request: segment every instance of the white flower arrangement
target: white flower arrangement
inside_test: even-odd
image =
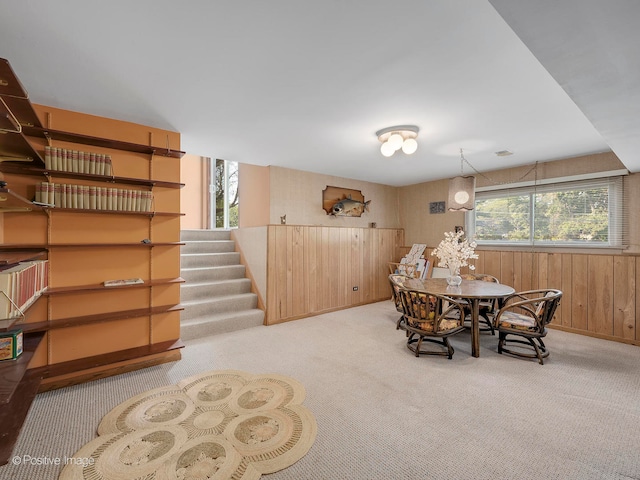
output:
[[[478,255],[474,252],[477,245],[475,241],[469,242],[468,239],[462,239],[464,232],[461,230],[457,232],[445,232],[445,239],[441,241],[437,248],[432,251],[432,255],[438,256],[439,262],[439,266],[449,268],[451,275],[459,275],[460,268],[468,265],[470,270],[474,270],[475,266],[468,263],[469,259],[477,259]]]

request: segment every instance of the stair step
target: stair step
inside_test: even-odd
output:
[[[251,281],[246,278],[233,279],[218,281],[209,281],[185,283],[181,285],[181,302],[187,302],[200,299],[226,295],[250,293],[251,289]]]
[[[265,312],[257,308],[258,296],[251,292],[251,281],[245,277],[246,273],[245,265],[240,264],[240,254],[235,251],[235,242],[231,240],[230,232],[226,230],[182,230],[181,239],[184,244],[181,249],[181,277],[186,280],[181,286],[181,339],[186,340],[263,325]]]
[[[252,293],[246,293],[242,294],[228,295],[189,301],[180,301],[184,309],[181,314],[181,320],[183,321],[206,315],[250,309],[255,309],[257,306],[257,295]]]
[[[235,242],[231,240],[194,240],[190,241],[185,241],[185,244],[181,248],[181,254],[204,253],[211,253],[234,252],[235,246]]]
[[[230,230],[181,230],[181,236],[180,234],[181,241],[202,240],[230,240]]]
[[[188,340],[200,338],[211,335],[230,332],[242,329],[263,326],[264,320],[264,311],[257,309],[252,309],[236,312],[228,312],[204,316],[181,322],[181,339]]]
[[[184,268],[215,266],[234,265],[239,264],[240,258],[240,254],[237,252],[225,252],[223,253],[205,253],[181,254],[181,267]]]
[[[186,283],[190,283],[222,280],[244,278],[246,269],[244,265],[227,265],[223,266],[207,267],[185,268],[181,268],[181,277],[184,278]]]

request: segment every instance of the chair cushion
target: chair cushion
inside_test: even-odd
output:
[[[543,312],[543,310],[548,302],[546,301],[541,301],[538,305],[536,309],[536,316],[540,316]],[[556,292],[547,292],[545,296],[545,298],[554,296]]]
[[[413,318],[407,318],[409,325],[413,327],[430,333],[434,332],[434,328],[433,323],[427,322],[420,322]],[[451,330],[460,326],[460,319],[443,319],[440,323],[438,332],[445,332]],[[430,313],[433,315],[433,312]]]
[[[500,317],[498,327],[501,327],[513,329],[533,332],[538,331],[538,328],[535,319],[525,315],[514,312],[509,311],[505,311]]]

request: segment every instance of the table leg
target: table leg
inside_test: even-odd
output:
[[[472,298],[471,301],[472,309],[471,320],[472,326],[471,330],[472,344],[472,356],[478,358],[480,353],[479,340],[479,306],[480,298]]]

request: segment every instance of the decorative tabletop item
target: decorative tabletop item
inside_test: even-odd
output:
[[[432,251],[432,255],[438,256],[439,262],[439,266],[448,268],[450,272],[450,276],[446,279],[449,285],[457,286],[461,284],[462,280],[460,276],[460,268],[468,265],[470,270],[474,270],[476,266],[468,264],[468,260],[479,258],[475,252],[476,242],[463,238],[464,234],[463,229],[457,232],[446,232],[444,240],[441,241],[437,248]]]

